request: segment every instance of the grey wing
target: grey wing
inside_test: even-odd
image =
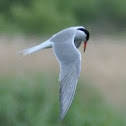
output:
[[[73,100],[76,89],[77,84],[79,75],[80,73],[80,64],[78,63],[70,65],[69,66],[61,66],[61,71],[60,86],[60,120],[62,120],[68,111],[70,107]],[[64,69],[63,67],[64,67],[66,68]]]
[[[82,42],[81,40],[76,40],[75,38],[74,43],[77,48],[79,48]]]
[[[54,43],[53,46],[54,51],[57,58],[60,64],[60,79],[59,77],[60,83],[60,119],[62,120],[66,114],[69,109],[70,106],[74,97],[75,92],[78,80],[79,74],[80,76],[81,62],[81,57],[80,53],[77,49],[74,44],[74,42],[69,42],[74,40],[73,39],[72,37],[68,42],[62,43],[63,42],[58,43]]]

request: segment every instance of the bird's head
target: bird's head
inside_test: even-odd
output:
[[[87,44],[87,42],[89,39],[90,33],[89,35],[88,29],[87,31],[84,27],[80,27],[79,29],[78,27],[75,38],[80,40],[84,42],[84,52],[85,52]]]

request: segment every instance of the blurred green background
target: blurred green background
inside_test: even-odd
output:
[[[90,31],[91,35],[86,52],[84,54],[81,46],[80,50],[82,54],[82,71],[79,80],[76,94],[72,105],[64,120],[62,125],[67,126],[126,126],[126,70],[125,68],[126,60],[125,56],[126,52],[126,29],[125,31],[126,23],[126,0],[116,0],[112,1],[106,0],[90,0],[86,1],[82,0],[76,0],[72,1],[68,0],[10,0],[0,0],[0,74],[0,126],[59,126],[59,81],[58,83],[59,66],[53,53],[52,49],[48,50],[43,50],[29,56],[23,57],[15,53],[21,50],[33,46],[42,42],[58,31],[71,26],[82,25]]]
[[[107,27],[107,31],[109,32],[110,28],[119,29],[124,30],[126,26],[126,7],[125,9],[126,1],[124,0],[116,0],[112,1],[108,0],[90,0],[86,1],[82,0],[77,1],[59,0],[52,0],[54,1],[46,0],[12,0],[11,2],[8,0],[1,0],[0,3],[0,31],[11,31],[9,32],[15,31],[26,32],[24,33],[41,34],[39,33],[48,34],[60,30],[65,27],[76,25],[97,25],[97,29],[102,28],[100,27],[105,28],[109,25],[109,31]]]

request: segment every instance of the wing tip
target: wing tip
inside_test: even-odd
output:
[[[60,121],[62,121],[66,115],[70,107],[70,106],[65,109],[61,108],[60,111]]]
[[[66,114],[64,113],[60,113],[60,116],[59,121],[63,121],[64,118]]]

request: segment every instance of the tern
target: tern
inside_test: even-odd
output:
[[[19,52],[20,53],[24,54],[22,55],[27,55],[40,50],[43,49],[49,48],[53,48],[54,53],[59,63],[60,67],[60,73],[59,77],[60,87],[60,95],[59,99],[60,103],[60,120],[63,120],[64,117],[68,111],[70,107],[74,97],[78,80],[79,76],[80,76],[81,66],[81,55],[78,49],[83,41],[84,45],[84,53],[86,49],[87,42],[89,39],[89,32],[82,26],[76,26],[74,27],[70,27],[63,30],[55,34],[50,38],[44,42],[39,45],[33,47]]]

